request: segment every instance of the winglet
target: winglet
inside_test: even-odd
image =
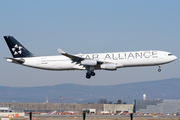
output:
[[[58,52],[61,54],[66,54],[63,50],[59,49],[58,48]]]

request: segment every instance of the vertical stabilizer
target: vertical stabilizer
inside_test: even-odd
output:
[[[12,55],[14,58],[27,57],[34,57],[37,55],[35,55],[30,52],[22,45],[13,37],[11,36],[4,36],[4,38],[10,50]]]

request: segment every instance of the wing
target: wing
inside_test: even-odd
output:
[[[73,55],[67,53],[60,49],[58,49],[58,52],[63,55],[69,58],[74,62],[80,63],[81,61],[86,60],[87,60],[87,58],[85,58]],[[100,65],[104,63],[103,61],[98,61],[97,59],[97,65]],[[91,60],[93,59],[88,59],[90,60]]]
[[[84,60],[85,58],[80,57],[73,55],[71,55],[65,52],[60,49],[58,49],[58,52],[63,55],[69,58],[74,62],[79,62]]]

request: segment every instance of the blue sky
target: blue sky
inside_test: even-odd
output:
[[[15,64],[7,63],[3,57],[10,57],[12,56],[3,38],[4,35],[12,35],[30,51],[35,54],[40,56],[51,55],[58,55],[57,47],[71,54],[86,53],[117,52],[148,50],[159,50],[168,51],[174,54],[178,57],[180,56],[180,6],[180,1],[176,0],[168,1],[169,0],[147,1],[142,0],[134,1],[135,0],[124,1],[116,0],[112,1],[108,0],[89,0],[91,1],[79,0],[76,1],[72,0],[67,1],[53,0],[24,1],[20,0],[15,1],[11,0],[2,0],[0,6],[0,34],[1,38],[0,43],[0,74],[1,86],[25,87],[34,86],[47,86],[65,83],[71,83],[87,85],[110,85],[135,82],[144,81],[158,80],[172,78],[180,78],[179,59],[172,63],[162,66],[162,73],[157,72],[158,67],[123,68],[116,71],[96,71],[96,76],[88,80],[85,77],[85,71],[48,71],[29,68]]]

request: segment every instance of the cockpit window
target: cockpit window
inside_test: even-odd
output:
[[[168,56],[172,56],[174,54],[168,54]]]

